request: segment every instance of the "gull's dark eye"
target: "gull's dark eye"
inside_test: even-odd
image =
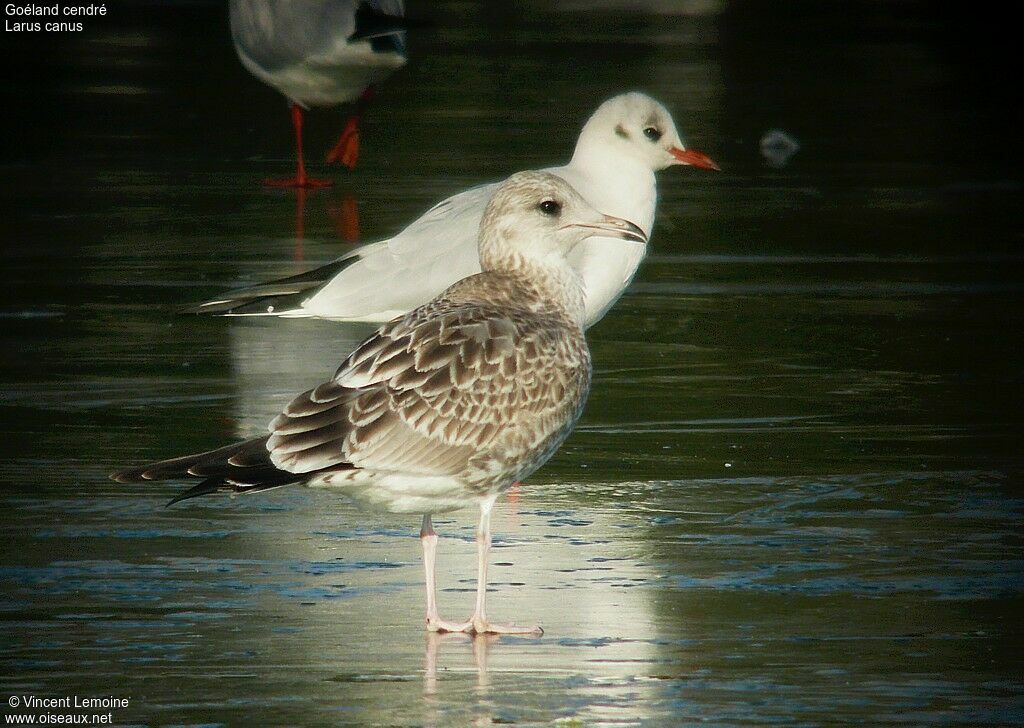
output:
[[[652,142],[656,142],[660,139],[662,135],[661,131],[654,127],[648,127],[643,130],[643,134]]]
[[[562,207],[560,203],[550,199],[546,199],[539,204],[539,208],[544,215],[557,216],[561,211]]]

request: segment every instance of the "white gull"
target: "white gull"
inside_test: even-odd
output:
[[[234,47],[243,66],[257,78],[283,94],[290,102],[297,149],[296,178],[285,180],[268,180],[267,185],[312,187],[332,184],[306,176],[302,146],[303,109],[336,105],[358,100],[356,111],[349,119],[338,142],[328,155],[328,160],[354,167],[358,157],[358,123],[364,105],[372,97],[372,86],[405,64],[404,11],[402,0],[230,0],[230,23]]]
[[[392,238],[357,248],[327,265],[299,275],[230,292],[189,310],[201,314],[315,317],[334,320],[377,322],[387,320],[425,303],[454,282],[481,270],[475,241],[481,216],[498,183],[478,186],[443,200]],[[653,225],[657,198],[655,172],[674,165],[690,165],[705,169],[719,169],[708,156],[685,146],[667,109],[645,94],[634,92],[616,96],[602,103],[583,127],[570,163],[545,170],[566,180],[597,210],[636,223],[649,237]],[[627,288],[646,252],[646,245],[594,235],[572,253],[570,263],[583,279],[587,327],[599,320]]]

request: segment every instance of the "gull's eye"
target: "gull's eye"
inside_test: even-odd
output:
[[[661,131],[654,127],[648,127],[643,130],[643,134],[652,142],[656,142],[660,139],[662,135]]]
[[[543,214],[551,216],[556,216],[560,213],[562,208],[561,204],[554,200],[546,199],[539,204],[539,208]]]

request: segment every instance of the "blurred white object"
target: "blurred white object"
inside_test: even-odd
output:
[[[760,140],[760,150],[768,165],[774,168],[783,168],[800,149],[800,145],[796,139],[784,131],[777,129],[773,129],[766,132]]]

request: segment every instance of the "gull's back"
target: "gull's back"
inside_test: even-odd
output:
[[[435,294],[459,280],[480,271],[476,238],[484,208],[499,183],[490,183],[459,193],[436,205],[392,238],[362,247],[351,255],[350,262],[304,301],[291,315],[350,321],[380,321],[395,317],[430,300]],[[595,236],[576,247],[568,259],[584,281],[587,326],[593,325],[609,310],[631,280],[646,252],[645,245]],[[543,170],[565,179],[600,211],[630,220],[650,234],[656,201],[653,172],[634,181],[626,173],[621,195],[603,190],[601,185],[615,175],[593,179],[581,174],[571,164]],[[628,195],[629,186],[640,191],[640,195]]]

